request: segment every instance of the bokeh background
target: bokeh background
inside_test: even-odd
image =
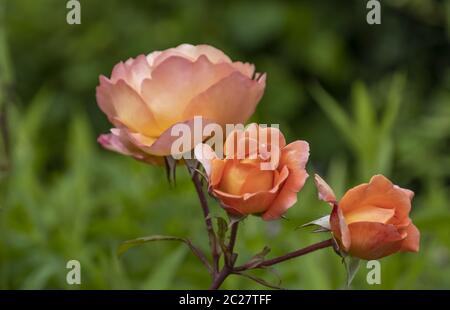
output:
[[[208,287],[210,279],[203,267],[182,244],[160,242],[134,248],[119,259],[116,255],[117,246],[124,240],[155,234],[188,236],[204,249],[208,242],[200,209],[186,171],[178,168],[176,189],[169,186],[162,168],[152,167],[101,149],[96,142],[96,137],[111,127],[95,103],[95,88],[100,74],[109,74],[114,64],[133,56],[186,43],[207,43],[222,49],[234,59],[254,62],[258,70],[268,73],[267,90],[252,121],[279,124],[289,140],[304,139],[309,141],[312,151],[308,171],[322,174],[341,196],[347,188],[368,180],[374,173],[383,173],[396,183],[417,192],[411,217],[422,232],[421,251],[417,254],[400,254],[382,259],[382,285],[369,286],[365,281],[367,270],[363,264],[351,289],[450,289],[450,41],[450,0],[382,0],[382,25],[370,26],[366,23],[366,0],[331,1],[283,1],[129,0],[82,0],[82,25],[72,26],[66,24],[66,0],[0,0],[0,104],[2,112],[0,150],[0,289],[202,289]],[[311,178],[285,220],[266,223],[255,217],[248,218],[240,229],[237,247],[241,263],[268,244],[273,256],[329,237],[296,227],[329,212],[328,206],[317,201]],[[339,258],[328,249],[276,266],[284,287],[300,289],[345,289],[345,272]],[[66,285],[66,261],[76,259],[81,262],[82,283],[79,287]],[[259,284],[232,275],[224,284],[223,288],[260,288]],[[276,283],[277,277],[267,271],[256,274]],[[223,214],[215,204],[213,214]]]

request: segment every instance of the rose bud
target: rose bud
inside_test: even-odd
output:
[[[284,136],[277,128],[262,128],[256,124],[251,124],[244,130],[236,130],[227,136],[224,148],[224,158],[220,159],[208,144],[198,144],[195,150],[196,157],[204,167],[209,180],[209,191],[220,200],[222,206],[232,215],[241,216],[252,214],[259,215],[265,220],[272,220],[280,218],[297,200],[297,194],[302,188],[308,176],[305,168],[309,155],[309,144],[304,141],[295,141],[287,146]],[[242,155],[238,153],[241,149],[245,149]]]
[[[100,76],[100,84],[95,91],[98,105],[114,126],[110,133],[99,137],[98,142],[107,149],[152,163],[161,161],[160,156],[170,155],[172,142],[178,137],[171,136],[171,128],[177,124],[184,123],[192,127],[194,116],[200,116],[207,121],[221,125],[243,123],[252,115],[265,89],[265,74],[255,73],[254,65],[240,62],[233,62],[221,51],[211,46],[182,44],[178,47],[132,58],[115,66],[110,77]],[[192,145],[191,149],[182,152],[189,151],[196,146]]]
[[[410,190],[401,188],[390,181],[382,175],[376,175],[371,178],[370,182],[359,185],[347,191],[338,204],[333,191],[317,174],[315,179],[319,194],[319,198],[329,203],[333,208],[330,218],[330,228],[342,252],[349,255],[367,260],[378,259],[399,252],[419,252],[420,233],[409,217],[412,199],[415,194]]]

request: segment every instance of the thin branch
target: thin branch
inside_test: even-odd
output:
[[[228,246],[228,252],[231,254],[233,254],[234,250],[235,243],[236,243],[238,227],[239,226],[239,222],[234,222],[232,225],[231,229],[230,240]]]
[[[313,252],[317,250],[329,247],[333,245],[333,239],[329,239],[324,241],[323,241],[289,253],[272,259],[263,261],[257,264],[250,264],[248,263],[244,265],[234,268],[234,271],[237,272],[253,269],[266,267],[274,265],[294,258]]]
[[[203,213],[208,234],[211,251],[213,262],[213,275],[218,272],[219,268],[219,254],[217,250],[217,238],[213,226],[210,214],[208,203],[206,197],[204,193],[197,169],[194,167],[190,167],[189,163],[185,163],[190,174],[196,190],[197,194],[199,198]]]
[[[190,239],[186,239],[186,243],[194,255],[201,261],[211,274],[213,273],[213,269],[208,260],[204,254],[200,249],[193,245],[193,244]]]

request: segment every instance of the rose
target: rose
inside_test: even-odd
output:
[[[285,213],[297,200],[297,194],[303,186],[308,176],[305,168],[309,155],[309,144],[304,141],[295,141],[287,146],[284,136],[277,128],[262,128],[256,124],[251,124],[244,130],[236,130],[229,134],[225,142],[224,151],[224,159],[219,158],[208,144],[198,144],[195,150],[196,157],[202,164],[208,176],[210,192],[221,201],[222,206],[230,213],[236,215],[246,215],[250,214],[261,215],[264,220],[270,220],[277,219]],[[239,157],[239,146],[244,146],[245,152],[243,157]],[[251,147],[252,142],[255,147]]]
[[[183,122],[192,127],[194,116],[201,116],[208,122],[213,122],[221,125],[243,123],[252,115],[258,102],[262,96],[265,86],[265,74],[255,73],[254,65],[240,62],[232,62],[229,57],[216,48],[206,45],[195,46],[187,44],[163,51],[158,51],[119,63],[114,67],[110,79],[100,75],[100,84],[97,88],[96,94],[98,105],[115,127],[110,134],[101,135],[97,141],[105,148],[149,162],[161,161],[160,156],[166,156],[170,154],[172,142],[176,139],[171,134],[171,128],[175,125]]]
[[[342,251],[356,257],[369,260],[381,258],[398,252],[406,251],[415,252],[419,251],[420,233],[409,217],[412,199],[415,194],[411,191],[392,184],[384,175],[376,175],[371,178],[370,182],[359,185],[347,191],[338,204],[333,191],[317,174],[315,180],[319,193],[319,198],[333,205],[333,210],[330,217],[330,228]]]

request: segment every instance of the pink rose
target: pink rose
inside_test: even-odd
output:
[[[193,127],[193,118],[201,115],[206,122],[214,122],[220,125],[242,123],[246,122],[254,112],[256,106],[263,94],[265,87],[265,74],[255,73],[254,65],[240,62],[233,62],[221,51],[211,46],[183,44],[177,47],[162,51],[158,51],[119,63],[114,68],[110,78],[100,75],[100,84],[97,88],[96,94],[98,105],[114,126],[110,134],[101,135],[98,140],[102,147],[152,163],[161,161],[160,157],[170,155],[172,142],[178,137],[171,137],[171,127],[182,122]]]

